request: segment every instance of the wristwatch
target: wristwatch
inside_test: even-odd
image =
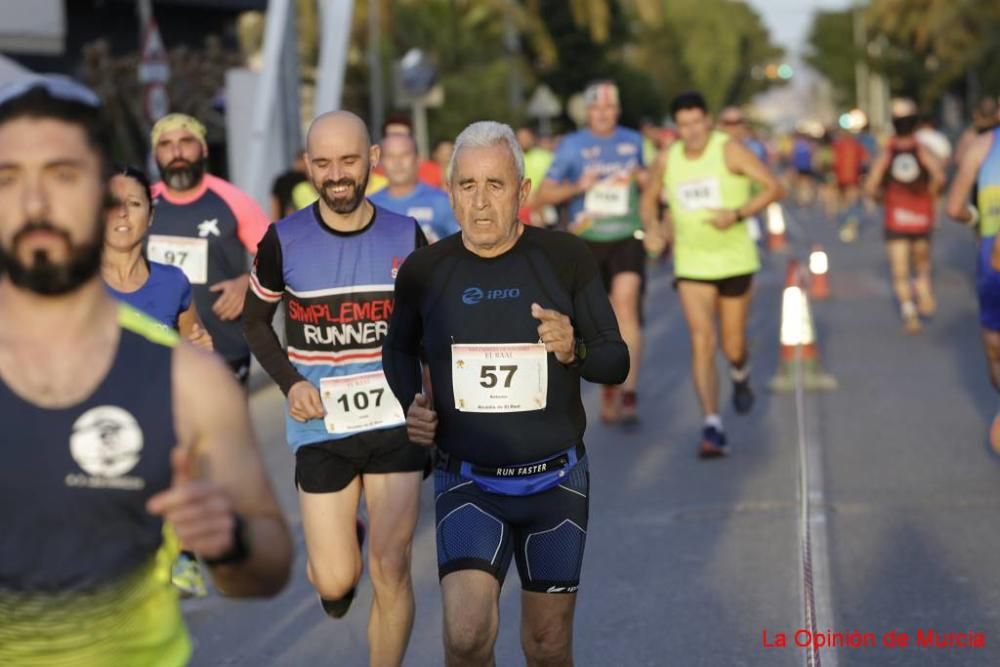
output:
[[[581,339],[576,339],[574,351],[575,359],[570,365],[572,367],[580,366],[586,360],[587,352],[587,347],[585,342]]]
[[[216,558],[203,558],[206,565],[211,566],[237,564],[244,562],[250,557],[250,546],[247,538],[245,522],[239,513],[234,513],[234,520],[232,546],[227,552]]]

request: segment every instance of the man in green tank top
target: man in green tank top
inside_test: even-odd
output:
[[[642,211],[647,228],[657,225],[657,205],[661,191],[665,192],[670,210],[666,235],[673,240],[675,282],[689,328],[692,342],[692,375],[705,420],[698,452],[704,458],[723,456],[728,452],[718,404],[718,382],[715,369],[715,350],[718,343],[731,366],[734,408],[739,415],[750,411],[754,398],[750,388],[746,340],[746,325],[751,299],[752,276],[760,267],[756,247],[747,230],[747,220],[781,196],[781,187],[765,165],[743,144],[712,128],[712,121],[701,93],[681,93],[670,106],[680,139],[659,155],[642,198]]]

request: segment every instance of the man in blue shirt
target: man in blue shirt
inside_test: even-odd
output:
[[[430,243],[434,242],[459,231],[459,226],[454,217],[447,195],[444,191],[419,181],[418,176],[419,161],[415,144],[411,135],[394,134],[386,137],[383,143],[381,160],[389,183],[387,187],[373,194],[370,199],[373,203],[390,211],[416,219]]]
[[[636,394],[642,340],[640,315],[647,249],[652,257],[662,251],[657,228],[644,230],[639,211],[639,192],[646,176],[642,153],[642,137],[638,132],[617,125],[621,111],[617,86],[611,81],[600,81],[589,85],[584,94],[587,110],[587,127],[566,137],[560,145],[534,200],[536,207],[565,204],[568,208],[569,230],[585,241],[595,255],[623,337],[630,351],[631,370],[620,391],[618,387],[605,386],[601,418],[606,422],[631,422],[637,418]]]

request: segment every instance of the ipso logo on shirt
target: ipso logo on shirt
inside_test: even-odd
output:
[[[498,289],[485,291],[476,287],[472,287],[463,291],[462,296],[463,303],[470,305],[476,304],[483,300],[515,299],[520,297],[520,288]]]

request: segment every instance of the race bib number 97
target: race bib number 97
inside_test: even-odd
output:
[[[546,408],[547,394],[547,354],[544,344],[484,344],[452,346],[452,370],[453,390],[456,409],[463,412],[504,413],[540,410]]]
[[[705,179],[693,180],[678,184],[677,189],[678,198],[682,207],[686,210],[713,209],[723,209],[721,190],[721,184],[719,178],[707,178]]]
[[[382,370],[339,377],[323,378],[320,383],[321,398],[326,411],[325,425],[328,432],[332,434],[344,435],[364,431],[401,425],[406,421],[401,406],[390,389]]]
[[[157,262],[174,266],[181,269],[193,285],[201,285],[207,283],[208,240],[204,238],[195,238],[159,235],[150,235],[147,248],[148,259]]]

